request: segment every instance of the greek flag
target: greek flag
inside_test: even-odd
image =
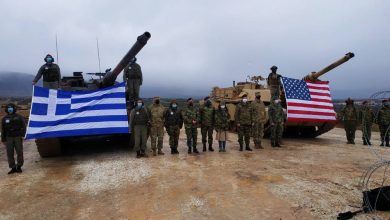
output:
[[[126,108],[125,91],[125,83],[120,83],[110,87],[98,90],[88,91],[68,91],[48,89],[36,86],[34,85],[30,116],[27,129],[25,139],[31,139],[74,136],[108,134],[121,133],[129,133],[127,112]]]

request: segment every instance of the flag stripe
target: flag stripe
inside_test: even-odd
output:
[[[102,122],[82,123],[66,124],[62,124],[53,126],[43,127],[30,127],[30,132],[28,133],[33,134],[52,131],[67,131],[85,129],[107,128],[123,127],[127,128],[128,126],[128,122],[126,121],[104,121]]]
[[[82,98],[72,98],[72,104],[83,103],[88,103],[92,101],[96,101],[104,99],[119,98],[125,98],[125,94],[122,92],[117,92],[113,93],[106,93],[99,96],[95,96]],[[77,97],[76,95],[75,97]]]
[[[335,113],[333,109],[316,108],[301,107],[293,106],[289,106],[288,108],[288,112],[290,110],[305,111],[322,112],[331,113]]]
[[[299,100],[295,100],[293,101],[289,100],[288,103],[292,106],[299,106],[315,108],[324,108],[333,109],[333,104],[331,103],[316,102],[312,101]]]
[[[335,122],[338,120],[334,119],[320,119],[316,118],[316,119],[305,118],[304,121],[307,122]],[[289,118],[288,121],[291,122],[301,122],[304,120],[301,118]]]
[[[328,86],[327,86],[321,85],[323,86],[309,86],[307,87],[311,90],[312,89],[320,90],[329,91],[330,90]]]
[[[71,104],[71,109],[78,109],[87,106],[95,105],[100,104],[98,105],[107,104],[122,104],[123,102],[123,98],[106,98],[108,99],[94,100],[93,100],[89,102],[85,102],[81,103]]]
[[[105,89],[99,90],[92,92],[87,92],[83,91],[72,94],[72,98],[87,98],[96,96],[100,96],[107,93],[112,93],[123,92],[125,91],[125,87],[123,86],[119,86],[121,87],[114,88],[110,90]]]
[[[98,122],[103,120],[114,121],[128,121],[127,117],[123,115],[108,115],[106,116],[98,116],[80,117],[72,118],[53,121],[30,121],[30,127],[39,127],[56,126],[62,124],[70,124],[81,123],[94,122]]]
[[[331,112],[326,112],[310,111],[294,110],[292,110],[288,109],[288,114],[308,114],[313,115],[330,116],[336,116],[335,112],[329,113]]]
[[[33,134],[27,134],[26,139],[34,139],[47,138],[60,137],[79,136],[88,135],[111,134],[129,133],[129,132],[128,128],[117,128],[113,127],[115,128],[100,128],[92,129],[72,130],[63,131],[45,132]]]
[[[106,110],[94,110],[77,113],[71,113],[64,115],[57,115],[54,117],[50,119],[55,120],[60,120],[68,118],[81,117],[101,116],[108,115],[112,116],[117,115],[126,115],[127,113],[125,109],[113,110],[110,109]],[[33,121],[43,121],[47,120],[47,116],[35,115],[30,115],[30,120]]]
[[[331,97],[330,94],[331,93],[326,94],[324,93],[314,92],[310,92],[310,95],[322,96],[327,97]]]
[[[315,115],[299,114],[289,114],[288,116],[289,118],[293,118],[310,119],[318,119],[331,120],[335,120],[335,117],[333,116],[327,116]]]
[[[331,93],[330,92],[329,90],[323,90],[313,89],[309,88],[310,94],[315,94],[313,93],[324,95],[324,96]]]

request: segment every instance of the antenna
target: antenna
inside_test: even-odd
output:
[[[57,64],[59,64],[59,60],[58,51],[58,46],[57,33],[56,35],[56,54]]]
[[[96,36],[97,47],[97,51],[98,61],[99,69],[99,73],[101,73],[101,68],[100,55],[99,42],[97,37]]]

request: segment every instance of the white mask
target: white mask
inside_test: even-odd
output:
[[[245,98],[241,101],[243,101],[245,103],[249,100]]]
[[[225,105],[221,105],[221,109],[225,109]]]

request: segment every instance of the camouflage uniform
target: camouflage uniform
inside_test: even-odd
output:
[[[7,151],[7,157],[10,170],[9,174],[16,172],[22,172],[21,168],[24,164],[23,149],[23,137],[25,133],[25,123],[24,118],[20,115],[15,113],[16,111],[16,106],[12,104],[8,104],[6,108],[7,115],[3,117],[2,121],[1,130],[1,141],[5,143]],[[17,155],[17,164],[15,164],[14,154],[15,150]],[[14,112],[9,114],[8,107],[12,107]]]
[[[141,108],[136,107],[131,110],[130,115],[130,124],[134,138],[135,143],[134,145],[134,149],[137,153],[137,157],[139,157],[143,155],[147,157],[146,152],[147,132],[149,123],[150,123],[148,111],[143,107]]]
[[[150,129],[151,143],[151,147],[153,151],[153,155],[155,156],[156,155],[156,151],[158,147],[158,154],[163,155],[162,149],[163,147],[164,126],[164,115],[166,110],[165,107],[160,104],[152,103],[154,104],[150,105],[148,109],[150,117],[151,124]],[[157,148],[156,147],[156,143],[158,139],[158,141]]]
[[[257,99],[252,102],[253,114],[253,122],[252,133],[255,146],[255,148],[262,148],[261,144],[261,140],[263,137],[264,124],[266,121],[266,117],[265,106],[263,102],[259,99]]]
[[[284,118],[285,120],[283,109],[280,103],[272,103],[268,108],[268,113],[271,126],[271,146],[274,147],[280,147],[280,142],[282,138],[284,126]]]
[[[355,144],[354,140],[355,138],[355,134],[357,126],[358,118],[358,112],[356,108],[353,104],[353,101],[352,101],[344,107],[341,111],[339,117],[343,121],[344,125],[344,128],[346,132],[347,139],[347,143],[350,144]]]
[[[277,67],[275,66],[273,66],[270,68],[272,71],[269,75],[267,79],[267,84],[269,87],[271,91],[271,98],[275,97],[278,98],[280,97],[280,84],[281,86],[280,77],[282,76],[276,73]]]
[[[243,142],[245,138],[245,142],[246,148],[247,150],[251,150],[249,146],[250,142],[251,129],[252,123],[252,106],[248,103],[240,102],[237,106],[235,114],[235,120],[238,125],[238,140],[240,147],[240,151],[244,150],[243,149]]]
[[[182,112],[183,121],[184,121],[185,128],[187,139],[188,153],[191,153],[192,147],[194,151],[196,154],[198,151],[196,147],[197,143],[197,129],[198,123],[200,120],[199,111],[193,106],[187,106]]]
[[[127,86],[126,88],[128,97],[128,101],[133,105],[133,104],[139,97],[140,86],[142,85],[143,80],[142,71],[140,65],[138,64],[134,61],[135,62],[130,62],[125,68],[123,74],[123,81],[125,81]]]
[[[213,147],[212,149],[213,138],[214,120],[214,116],[215,112],[213,106],[209,105],[211,106],[203,106],[200,110],[201,128],[202,140],[203,148],[203,152],[207,151],[206,150],[206,146],[207,140],[206,142],[206,137],[208,137],[209,149],[209,151],[214,151]]]
[[[223,109],[219,106],[215,113],[214,118],[215,116],[215,129],[217,132],[216,139],[218,140],[219,144],[219,151],[222,152],[226,152],[226,149],[227,132],[229,128],[229,118],[230,120],[229,114],[227,108]]]
[[[371,130],[374,119],[374,114],[372,110],[369,106],[362,106],[362,107],[359,113],[359,119],[362,124],[362,134],[363,144],[366,145],[371,145],[371,141],[370,143],[371,137]]]
[[[386,146],[390,147],[389,146],[389,142],[390,124],[390,107],[388,106],[384,106],[379,110],[377,118],[377,122],[379,126],[381,139],[381,146],[384,146],[384,142],[386,142]]]
[[[169,142],[172,154],[176,154],[179,153],[177,149],[178,147],[178,143],[180,132],[181,127],[182,129],[183,123],[183,119],[180,110],[176,108],[172,108],[172,104],[169,109],[166,111],[165,116],[165,125],[167,132],[169,136]]]

